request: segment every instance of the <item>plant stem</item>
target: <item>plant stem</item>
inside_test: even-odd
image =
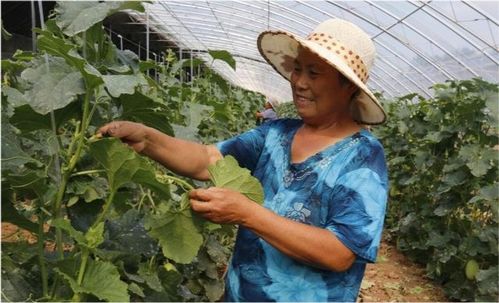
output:
[[[187,188],[189,190],[194,190],[195,188],[191,185],[185,181],[179,178],[168,175],[165,175],[161,177],[163,177],[172,181],[178,184],[184,188],[184,189]]]
[[[81,123],[81,127],[79,132],[76,132],[68,150],[68,155],[69,163],[63,170],[63,175],[54,203],[54,209],[53,214],[56,219],[61,218],[61,207],[67,184],[73,170],[80,157],[84,142],[84,134],[86,130],[87,120],[89,120],[89,109],[90,97],[92,93],[92,89],[87,88],[84,100],[84,108]],[[56,226],[56,244],[59,260],[63,260],[64,256],[62,234],[62,230]],[[55,293],[58,281],[56,278],[53,288]],[[77,144],[76,151],[72,153],[75,142]]]
[[[38,255],[39,259],[42,284],[43,297],[48,297],[48,275],[44,258],[44,232],[43,228],[44,220],[44,216],[42,212],[39,216],[38,221],[38,233],[37,238]]]
[[[103,209],[101,213],[99,215],[96,220],[93,224],[91,228],[96,226],[101,222],[102,222],[107,214],[108,211],[110,206],[111,205],[113,200],[116,192],[117,191],[113,189],[110,193],[103,207]]]
[[[80,285],[82,284],[83,279],[89,255],[89,251],[87,248],[83,248],[82,251],[82,260],[78,273],[77,284]]]
[[[81,172],[73,173],[70,177],[85,175],[89,175],[94,173],[98,173],[105,172],[105,170],[103,169],[95,169],[95,170],[79,171]]]

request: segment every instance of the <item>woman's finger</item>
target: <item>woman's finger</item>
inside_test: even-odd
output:
[[[200,188],[199,189],[195,189],[190,191],[189,194],[189,198],[196,200],[203,201],[205,202],[210,200],[214,198],[213,192],[208,189],[204,189]]]
[[[101,127],[98,131],[100,133],[104,136],[109,135],[107,136],[120,137],[120,130],[122,126],[122,122],[118,121],[113,121]]]
[[[196,212],[203,214],[209,213],[211,209],[211,208],[210,204],[204,201],[200,201],[195,199],[190,199],[191,208]]]

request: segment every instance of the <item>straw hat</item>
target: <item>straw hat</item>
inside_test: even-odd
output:
[[[382,124],[386,119],[386,114],[379,102],[366,85],[375,56],[375,47],[369,36],[357,26],[349,22],[339,19],[330,19],[319,24],[311,34],[305,39],[284,31],[265,31],[260,34],[257,42],[260,53],[266,60],[275,69],[284,77],[289,80],[294,67],[294,60],[298,56],[299,46],[304,47],[319,56],[359,87],[360,91],[353,101],[351,109],[354,119],[363,124]]]

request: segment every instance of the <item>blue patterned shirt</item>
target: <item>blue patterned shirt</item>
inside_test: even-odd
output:
[[[266,124],[235,137],[216,144],[222,154],[235,156],[241,166],[248,168],[263,185],[265,196],[264,206],[279,215],[296,221],[330,230],[342,243],[355,253],[357,259],[350,268],[342,273],[316,268],[288,257],[244,227],[239,227],[233,255],[229,266],[226,283],[226,301],[355,301],[363,278],[366,262],[375,262],[381,236],[387,198],[387,170],[383,149],[379,141],[368,130],[363,130],[328,147],[300,163],[291,163],[291,143],[294,135],[303,122],[295,119],[280,119]]]

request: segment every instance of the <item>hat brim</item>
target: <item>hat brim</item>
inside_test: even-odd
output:
[[[260,53],[273,68],[287,80],[291,80],[291,74],[294,68],[294,60],[298,56],[299,46],[303,47],[322,58],[344,76],[357,86],[360,90],[354,101],[353,113],[354,118],[360,123],[372,125],[380,124],[386,122],[386,113],[381,105],[375,96],[361,80],[342,59],[329,50],[312,41],[306,40],[291,33],[283,31],[265,31],[260,34],[257,41],[258,48]]]

